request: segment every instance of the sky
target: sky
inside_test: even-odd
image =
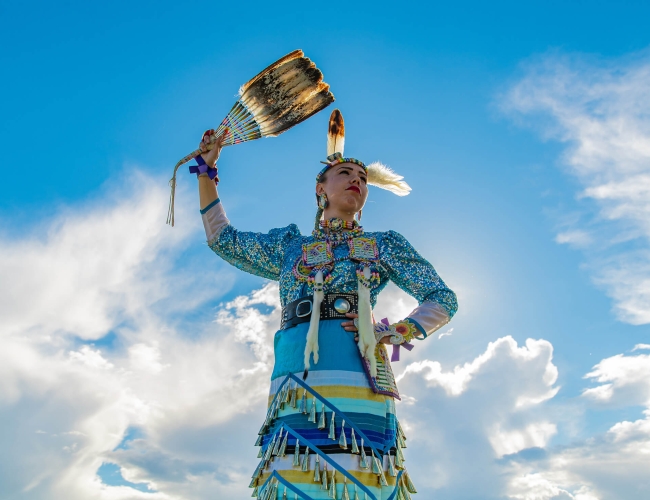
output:
[[[414,189],[405,199],[372,188],[361,222],[368,231],[395,229],[407,237],[459,296],[459,310],[452,322],[393,365],[403,397],[396,410],[409,438],[406,463],[423,500],[633,500],[650,497],[650,150],[650,3],[638,1],[452,2],[247,3],[169,2],[0,2],[0,146],[3,152],[0,200],[0,488],[5,499],[188,500],[249,497],[248,481],[257,462],[254,441],[263,416],[273,360],[272,339],[280,317],[277,284],[231,269],[205,246],[194,177],[180,170],[175,228],[165,226],[169,181],[174,163],[195,148],[204,130],[217,126],[235,101],[238,87],[280,56],[300,47],[321,68],[346,121],[346,153],[368,162],[380,160],[404,176]],[[220,158],[220,197],[235,228],[262,232],[294,222],[307,235],[315,217],[314,177],[325,154],[329,109],[280,136],[226,148]],[[394,286],[381,295],[374,314],[398,321],[417,303]]]

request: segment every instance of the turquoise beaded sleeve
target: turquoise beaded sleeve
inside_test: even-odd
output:
[[[284,258],[285,250],[292,239],[300,236],[300,231],[294,223],[286,227],[273,229],[267,233],[259,233],[239,231],[229,224],[221,232],[217,238],[209,243],[210,248],[218,255],[231,264],[245,272],[273,280],[279,280]]]
[[[388,278],[404,291],[415,298],[421,304],[426,301],[432,301],[438,304],[446,310],[450,320],[458,309],[456,294],[449,289],[430,263],[420,255],[408,241],[400,234],[394,231],[387,231],[382,237],[379,249],[381,264],[388,274]]]

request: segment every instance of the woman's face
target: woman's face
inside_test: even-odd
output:
[[[361,166],[351,163],[343,163],[330,168],[325,175],[326,180],[317,184],[316,189],[316,194],[326,193],[329,204],[328,208],[335,212],[340,212],[352,215],[362,209],[366,201],[368,193],[367,182],[367,174]]]

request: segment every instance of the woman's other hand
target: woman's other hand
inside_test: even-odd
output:
[[[341,324],[345,331],[355,332],[355,336],[354,340],[358,342],[358,329],[354,323],[354,319],[358,318],[358,314],[352,313],[346,313],[346,317],[352,319],[352,321],[346,321]],[[380,342],[384,344],[390,344],[390,334],[382,338]]]

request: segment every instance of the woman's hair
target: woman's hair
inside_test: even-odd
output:
[[[317,231],[320,227],[320,221],[324,211],[320,206],[319,203],[319,195],[315,193],[317,205],[317,210],[315,220],[315,224],[314,226]],[[326,171],[322,173],[319,179],[318,183],[321,183],[326,182],[327,178],[328,170],[326,170]]]

